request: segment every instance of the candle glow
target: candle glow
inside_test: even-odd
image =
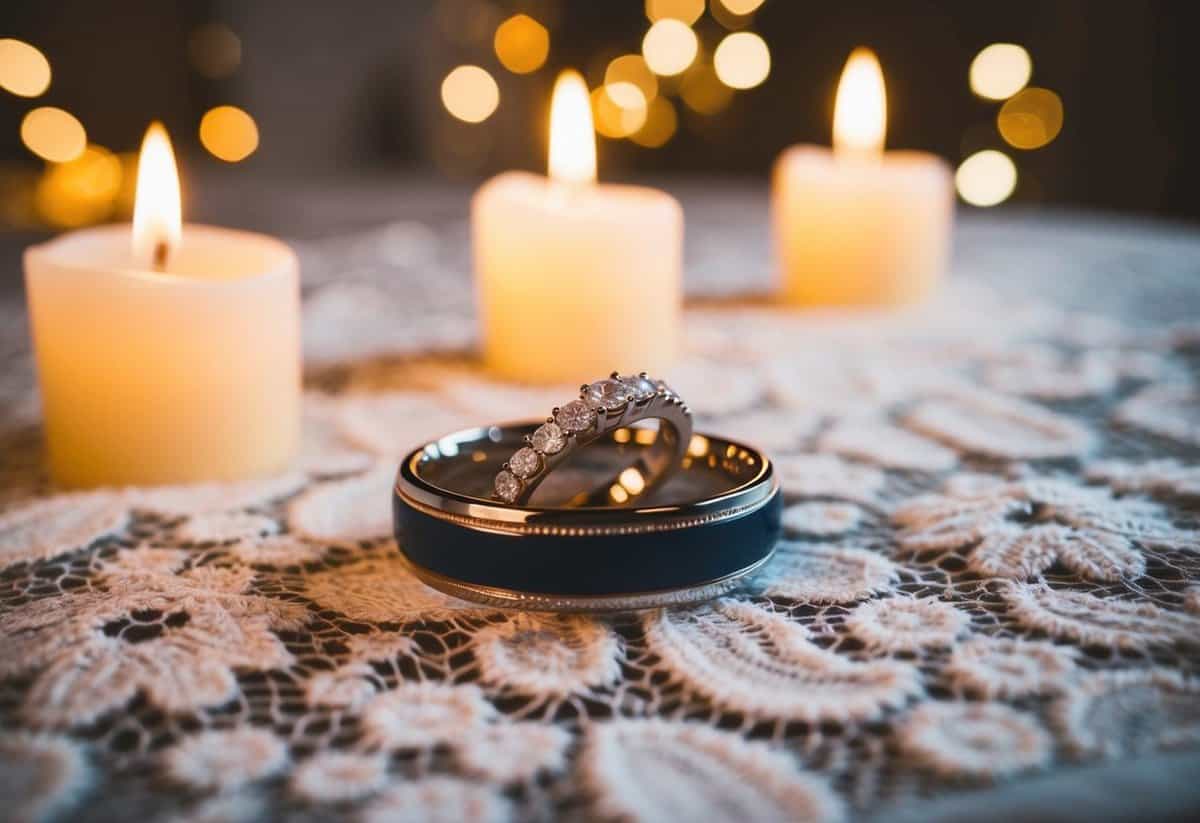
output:
[[[882,153],[885,141],[887,112],[885,84],[880,64],[871,50],[861,47],[854,50],[848,59],[840,79],[836,97],[833,130],[833,144],[835,152],[842,154],[878,155]]]
[[[577,71],[563,71],[556,82],[551,103],[548,172],[551,179],[565,183],[580,184],[593,183],[596,179],[596,149],[589,93],[582,77]]]
[[[140,151],[133,218],[132,239],[134,258],[149,265],[163,264],[180,245],[182,233],[180,186],[176,162],[168,134],[161,123],[154,121],[147,130]]]
[[[839,82],[834,114],[832,151],[825,147],[797,145],[786,150],[775,165],[773,193],[774,236],[785,298],[795,304],[895,304],[916,300],[928,293],[945,271],[949,251],[953,202],[949,169],[939,157],[916,151],[884,151],[887,113],[884,78],[878,61],[871,51],[862,47],[851,52]]]

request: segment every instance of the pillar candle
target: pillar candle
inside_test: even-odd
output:
[[[774,170],[772,215],[777,265],[784,299],[795,304],[891,304],[915,300],[927,294],[944,275],[949,255],[954,205],[952,175],[946,163],[934,155],[912,151],[883,151],[886,117],[886,102],[882,72],[872,52],[858,48],[849,59],[839,84],[834,119],[834,149],[805,145],[791,147],[781,155]]]
[[[595,184],[595,143],[587,90],[580,75],[568,71],[557,81],[551,112],[549,178],[518,172],[504,173],[482,185],[472,202],[473,253],[483,352],[487,368],[503,378],[542,383],[565,382],[576,384],[613,371],[661,373],[676,358],[680,325],[683,218],[679,203],[664,192],[644,187]]]
[[[274,238],[234,230],[179,223],[178,184],[166,136],[152,128],[142,150],[134,225],[111,225],[72,232],[25,251],[25,276],[50,468],[56,482],[68,486],[179,483],[237,479],[272,473],[286,467],[298,441],[300,413],[300,318],[297,258],[290,248]],[[163,157],[163,146],[171,166],[157,169],[146,158]],[[149,203],[157,196],[169,199],[173,190],[175,202]]]

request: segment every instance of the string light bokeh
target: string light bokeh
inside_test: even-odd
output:
[[[705,139],[772,127],[772,112],[746,104],[764,87],[826,117],[822,98],[836,79],[836,68],[821,76],[798,75],[777,67],[773,50],[794,48],[796,34],[771,23],[770,11],[780,0],[643,0],[634,14],[593,39],[594,59],[580,58],[579,10],[558,0],[432,0],[405,19],[431,47],[402,93],[433,105],[427,128],[426,161],[452,179],[470,178],[494,171],[503,148],[522,143],[541,156],[545,145],[544,115],[550,79],[560,69],[576,65],[588,81],[595,130],[601,138],[644,170],[658,168],[654,156],[669,160],[662,168],[674,171],[672,146],[684,137],[694,159]],[[5,167],[1,190],[15,195],[2,217],[63,226],[128,216],[118,193],[128,188],[128,168],[120,159],[137,148],[131,141],[96,137],[69,97],[56,96],[62,80],[54,74],[54,56],[37,41],[0,38],[0,93],[21,109],[18,138],[27,158],[22,167]],[[1037,194],[1035,154],[1052,148],[1064,129],[1064,94],[1039,72],[1037,48],[1017,40],[997,40],[959,58],[967,88],[907,88],[902,80],[912,67],[883,53],[884,76],[897,78],[898,112],[917,94],[964,96],[978,107],[978,121],[961,123],[962,152],[943,151],[960,170],[958,190],[963,202],[976,206],[997,205],[1018,194],[1029,200]],[[271,124],[260,117],[244,78],[270,64],[254,60],[261,43],[240,30],[235,17],[192,21],[178,36],[179,58],[204,92],[190,122],[168,122],[188,165],[256,167],[273,152]],[[779,132],[776,149],[813,136]],[[854,42],[838,46],[842,60]],[[409,100],[393,91],[400,106]],[[950,134],[941,145],[954,145]]]

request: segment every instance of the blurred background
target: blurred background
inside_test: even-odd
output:
[[[593,91],[601,180],[738,180],[763,184],[778,151],[795,142],[829,143],[836,80],[852,47],[874,48],[883,66],[889,99],[888,147],[932,150],[958,169],[959,196],[974,208],[1026,203],[1129,212],[1193,221],[1200,218],[1200,121],[1196,113],[1194,36],[1200,15],[1189,2],[885,0],[829,3],[788,0],[353,0],[339,3],[286,0],[50,0],[8,3],[0,13],[0,226],[25,233],[127,217],[132,204],[134,153],[149,120],[162,119],[175,140],[187,193],[208,190],[238,204],[219,221],[275,228],[269,192],[289,192],[293,214],[309,192],[342,191],[347,180],[368,180],[376,186],[444,185],[466,192],[476,181],[508,167],[544,170],[548,100],[554,77],[565,66],[581,69]],[[185,206],[185,214],[199,218],[217,209],[204,201]]]

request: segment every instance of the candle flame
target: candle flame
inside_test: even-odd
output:
[[[848,59],[840,79],[836,96],[833,131],[833,144],[835,151],[848,154],[880,154],[884,147],[887,115],[886,92],[881,67],[874,53],[868,49],[860,47],[854,50]]]
[[[156,121],[149,126],[143,140],[139,157],[133,220],[133,251],[135,259],[147,262],[155,268],[163,268],[166,259],[181,243],[181,203],[179,179],[174,154],[169,137],[163,125]]]
[[[589,93],[585,81],[578,72],[568,70],[561,73],[556,82],[551,102],[548,169],[551,179],[569,183],[590,183],[596,181],[596,147]]]

